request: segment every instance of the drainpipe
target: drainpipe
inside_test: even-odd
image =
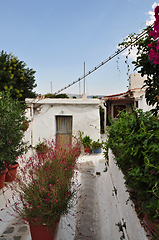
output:
[[[106,130],[106,126],[108,125],[108,105],[105,101],[104,105],[105,109],[104,108],[105,112],[104,123],[104,127],[105,129],[103,130]]]
[[[33,147],[33,124],[34,116],[34,112],[33,108],[34,104],[31,104],[31,117],[32,115],[31,120],[31,144]]]

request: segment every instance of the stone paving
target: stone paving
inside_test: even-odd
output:
[[[122,236],[117,225],[121,219],[119,212],[122,213],[122,217],[127,220],[127,217],[122,210],[129,207],[130,203],[125,205],[125,198],[127,201],[127,197],[121,199],[120,203],[115,201],[114,193],[114,189],[110,180],[111,172],[103,172],[105,165],[105,160],[101,154],[98,155],[92,155],[81,157],[78,166],[80,178],[81,187],[80,188],[77,207],[73,211],[70,216],[70,224],[68,224],[67,218],[61,221],[58,227],[57,234],[55,240],[120,240]],[[0,240],[31,240],[29,226],[19,219],[13,219],[2,233],[2,230],[1,231]],[[127,240],[147,240],[146,236],[136,219],[135,221],[135,225],[133,225],[133,230],[128,232],[131,238],[124,238]],[[131,206],[130,207],[132,219],[137,216],[133,212]],[[118,194],[118,202],[121,195],[119,191],[121,183],[119,181]],[[114,175],[118,173],[112,168],[110,163],[110,168]],[[127,229],[128,229],[131,216],[127,222]],[[72,232],[70,231],[70,227],[67,225],[71,225]],[[114,185],[117,185],[118,178]],[[64,220],[66,220],[66,224],[64,224]],[[125,191],[124,194],[128,194]],[[116,167],[115,163],[113,166]],[[122,207],[122,203],[124,204]],[[71,216],[75,215],[75,217]]]
[[[28,237],[29,232],[29,228],[28,224],[23,224],[25,223],[21,220],[23,219],[17,219],[15,220],[7,226],[6,230],[4,231],[0,237],[0,240],[26,240]]]
[[[76,226],[76,230],[74,239],[77,240],[86,239],[99,240],[99,238],[100,240],[98,228],[99,228],[98,222],[99,224],[98,217],[99,207],[97,201],[95,189],[96,178],[95,175],[95,169],[94,165],[92,161],[86,161],[88,162],[84,162],[79,165],[79,170],[81,173],[81,180],[80,197],[78,202],[78,206],[76,210],[78,214],[77,213]],[[0,237],[0,240],[24,240],[31,239],[27,237],[30,235],[29,226],[20,219],[15,220],[17,221],[13,220],[7,227]]]
[[[82,173],[81,180],[81,196],[79,199],[77,210],[78,214],[77,215],[76,231],[75,240],[82,239],[88,239],[99,240],[100,238],[98,230],[98,217],[99,207],[97,201],[95,189],[96,176],[95,178],[94,174],[95,170],[93,162],[89,161],[88,162],[82,163],[81,164],[79,168],[79,169]]]

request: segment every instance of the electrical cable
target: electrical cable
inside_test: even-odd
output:
[[[77,79],[78,80],[72,82],[72,83],[65,87],[61,89],[54,93],[55,94],[57,94],[73,85],[78,82],[80,81],[98,69],[112,59],[127,49],[128,47],[133,46],[134,46],[136,42],[144,36],[148,31],[148,29],[145,29],[145,30],[141,32],[141,33],[134,37],[134,40],[133,40],[122,49],[121,50],[117,50],[115,53],[110,56],[105,60],[99,64],[91,70],[85,74],[81,77]],[[151,26],[152,28],[154,24],[151,24],[149,27],[150,28]]]

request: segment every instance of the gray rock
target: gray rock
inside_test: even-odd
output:
[[[28,227],[27,226],[23,226],[19,228],[18,232],[23,232],[23,233],[27,231]]]
[[[20,236],[14,236],[13,240],[19,240],[23,237]]]
[[[14,232],[14,227],[10,227],[6,229],[3,234],[9,234]]]

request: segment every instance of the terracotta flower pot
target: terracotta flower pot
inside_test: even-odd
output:
[[[37,224],[33,222],[29,222],[31,236],[32,238],[32,240],[53,240],[55,236],[56,232],[56,229],[58,224],[60,220],[61,219],[57,219],[54,223],[52,227],[51,228],[47,228],[46,225],[42,224],[41,225],[37,225]]]
[[[22,122],[24,123],[25,130],[27,130],[29,126],[29,123],[26,121]]]
[[[3,188],[6,174],[8,170],[9,169],[6,169],[0,172],[0,189]]]
[[[89,153],[89,155],[91,151],[90,147],[84,147],[84,151],[85,153]]]
[[[17,162],[16,164],[9,166],[8,167],[8,172],[6,174],[5,181],[10,182],[14,181],[15,180],[16,172],[17,174],[17,169],[19,165]]]
[[[159,239],[159,229],[157,226],[159,226],[159,221],[158,220],[151,222],[147,214],[148,213],[146,213],[143,220],[144,222],[156,238],[157,236],[158,238],[156,239]]]

